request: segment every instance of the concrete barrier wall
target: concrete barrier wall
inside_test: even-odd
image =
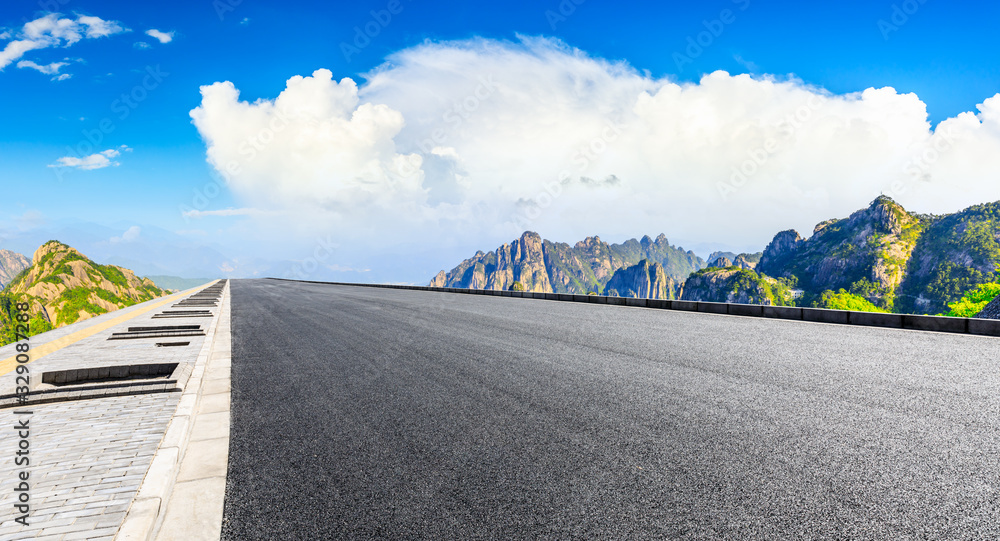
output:
[[[825,323],[966,334],[989,336],[1000,336],[1000,320],[992,320],[935,316],[858,312],[813,308],[770,306],[690,301],[644,299],[587,295],[463,289],[459,288],[438,288],[419,286],[328,282],[309,282],[336,285],[484,295],[614,305],[752,317],[760,317]],[[302,280],[273,279],[277,280],[307,282]]]

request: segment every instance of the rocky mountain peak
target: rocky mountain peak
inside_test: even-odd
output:
[[[32,259],[32,265],[37,265],[50,254],[54,254],[54,259],[60,259],[71,254],[75,256],[83,257],[83,255],[76,249],[57,241],[52,240],[45,243],[34,252]]]
[[[8,250],[0,249],[0,289],[8,283],[22,271],[30,266],[31,262],[28,258],[21,254]]]
[[[676,297],[677,284],[671,277],[667,276],[662,265],[658,263],[644,259],[635,265],[617,270],[605,286],[605,294],[613,296],[660,299],[672,299]]]
[[[768,275],[780,276],[783,263],[796,252],[805,241],[797,231],[793,230],[787,230],[778,233],[768,245],[765,249],[757,268]]]

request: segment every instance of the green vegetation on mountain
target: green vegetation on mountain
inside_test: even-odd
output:
[[[27,303],[30,308],[30,336],[98,315],[155,298],[166,294],[148,279],[136,277],[132,271],[115,266],[95,263],[76,250],[56,241],[48,241],[35,252],[30,266],[19,273],[0,293],[0,343],[5,344],[16,340],[14,335],[16,315],[15,303]]]
[[[780,280],[760,275],[756,271],[736,266],[731,266],[726,268],[710,267],[692,274],[684,284],[681,293],[681,300],[696,300],[708,302],[772,305],[790,305],[794,303],[794,296],[787,280]]]
[[[849,218],[830,220],[818,224],[809,239],[800,239],[795,232],[784,232],[778,235],[765,251],[757,270],[772,276],[796,278],[803,289],[812,296],[841,289],[864,298],[881,308],[891,310],[895,301],[895,291],[906,275],[907,264],[921,234],[928,224],[929,218],[909,213],[890,198],[881,196],[867,208],[854,213]]]
[[[1000,264],[1000,202],[974,206],[954,214],[934,218],[918,241],[910,263],[910,271],[900,290],[898,311],[918,313],[939,313],[945,311],[948,305],[957,301],[967,292],[982,284],[1000,281],[1000,275],[997,271]]]
[[[957,317],[974,317],[984,310],[987,305],[995,299],[1000,297],[1000,283],[991,283],[981,284],[966,293],[959,301],[949,304],[949,309],[948,316]]]
[[[862,296],[851,293],[843,289],[836,292],[829,290],[822,293],[819,298],[812,302],[812,307],[839,310],[844,310],[864,312],[888,312],[876,306]]]
[[[933,216],[910,213],[888,197],[878,197],[868,208],[854,213],[849,218],[825,221],[816,226],[812,237],[803,240],[794,230],[777,234],[765,251],[757,270],[770,276],[794,278],[805,292],[800,303],[823,305],[827,303],[859,305],[840,293],[864,299],[879,309],[901,313],[939,314],[948,310],[949,305],[960,301],[965,293],[980,285],[1000,281],[1000,203],[977,205],[948,216]]]

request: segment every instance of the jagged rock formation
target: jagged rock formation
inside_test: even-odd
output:
[[[800,247],[805,241],[796,230],[788,230],[778,233],[763,251],[757,270],[772,275],[780,275],[783,271],[784,267],[789,263],[798,251]]]
[[[682,300],[694,300],[698,301],[770,305],[785,304],[785,298],[775,295],[774,286],[778,285],[776,280],[761,276],[752,270],[734,267],[722,268],[713,267],[692,274],[684,284],[680,296]]]
[[[759,252],[755,254],[740,254],[735,257],[732,262],[732,265],[745,269],[751,270],[755,270],[763,254]]]
[[[718,263],[719,259],[724,258],[731,262],[739,255],[733,252],[727,252],[717,251],[710,254],[706,261],[708,267],[724,267]]]
[[[17,276],[22,271],[30,266],[31,262],[28,258],[21,254],[8,250],[0,249],[0,288],[2,288]]]
[[[635,265],[644,260],[661,265],[666,276],[682,280],[691,273],[704,267],[704,261],[691,252],[670,245],[666,237],[661,234],[655,239],[645,236],[640,240],[632,239],[621,244],[609,244],[596,237],[589,237],[572,246],[543,240],[536,232],[525,232],[520,238],[489,253],[477,252],[475,256],[462,262],[449,272],[440,272],[429,284],[433,286],[479,289],[506,290],[515,282],[522,283],[527,291],[585,294],[591,292],[603,292],[606,284],[618,270]]]
[[[34,318],[33,332],[41,332],[161,296],[166,293],[146,278],[139,278],[130,270],[110,265],[100,265],[88,259],[77,250],[56,241],[49,241],[36,250],[30,266],[9,283],[2,293],[0,317],[3,321],[5,330],[9,328],[13,303],[24,302],[29,304]]]
[[[642,260],[637,265],[617,270],[605,286],[605,294],[616,296],[625,297],[659,299],[672,299],[676,298],[677,283],[669,276],[665,272],[663,268],[659,263]]]

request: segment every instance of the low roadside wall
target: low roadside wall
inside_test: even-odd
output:
[[[788,307],[690,301],[645,299],[588,295],[522,292],[419,286],[330,282],[313,282],[272,278],[278,280],[348,286],[395,289],[537,299],[553,301],[616,305],[660,309],[709,313],[749,317],[760,317],[826,323],[991,336],[1000,336],[1000,320],[863,312],[797,307]]]

